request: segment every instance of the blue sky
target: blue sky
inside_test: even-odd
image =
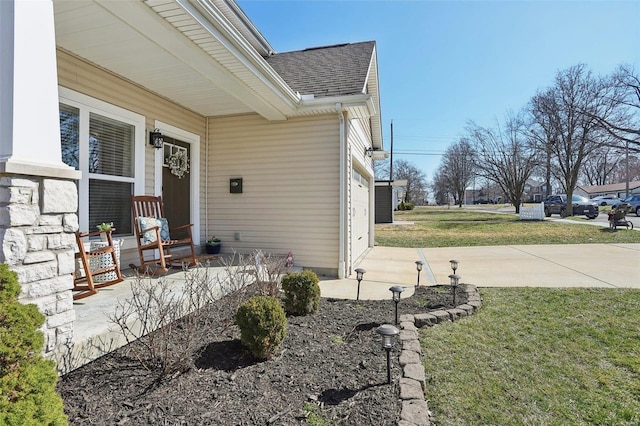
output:
[[[631,64],[640,72],[640,1],[587,0],[577,1],[394,1],[388,0],[368,1],[236,0],[241,7],[278,53],[338,43],[376,40],[385,149],[390,149],[390,121],[394,121],[394,160],[406,159],[422,170],[430,181],[440,161],[442,152],[460,137],[468,120],[490,127],[510,110],[516,111],[524,107],[537,90],[550,86],[557,71],[583,62],[596,74],[609,74],[621,63]]]

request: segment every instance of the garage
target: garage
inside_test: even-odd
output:
[[[351,246],[352,260],[355,261],[366,251],[369,246],[370,218],[370,204],[369,200],[370,196],[369,179],[355,168],[353,172],[352,193],[352,221]]]

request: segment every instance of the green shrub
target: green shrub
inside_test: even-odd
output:
[[[20,290],[16,274],[10,270],[6,264],[0,264],[0,425],[67,425],[67,420],[63,410],[63,402],[55,389],[57,377],[54,361],[42,359],[41,353],[45,337],[37,329],[43,324],[44,318],[35,305],[24,305],[17,301]]]
[[[316,312],[319,306],[320,300],[320,288],[318,284],[319,280],[317,275],[312,271],[306,270],[302,272],[287,274],[282,279],[282,288],[285,294],[284,301],[285,310],[290,314],[295,315],[304,315]]]
[[[413,210],[415,208],[415,204],[413,203],[408,202],[404,203],[404,209],[407,210]]]
[[[244,346],[248,348],[255,357],[261,359],[269,359],[276,353],[280,344],[284,339],[286,335],[287,322],[285,313],[277,298],[270,296],[255,296],[242,304],[239,308],[236,314],[236,321],[241,333],[241,340]]]

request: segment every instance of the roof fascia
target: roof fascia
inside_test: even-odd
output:
[[[305,112],[322,111],[329,109],[335,109],[336,103],[341,104],[344,109],[352,109],[356,108],[360,109],[364,108],[366,112],[366,116],[364,118],[375,116],[377,113],[372,96],[368,94],[359,94],[357,95],[348,95],[328,97],[316,98],[303,97],[300,103],[300,110]]]
[[[263,49],[263,56],[270,56],[276,53],[274,49],[237,3],[235,0],[217,0],[231,11],[243,25],[246,29]]]
[[[286,82],[270,67],[266,61],[244,37],[225,17],[210,0],[176,0],[190,15],[217,38],[222,45],[226,48],[258,78],[267,86],[292,110],[298,105],[300,98],[298,94],[290,88]]]
[[[231,94],[268,120],[286,120],[289,111],[283,111],[259,95],[238,77],[232,73],[195,44],[185,43],[185,37],[173,26],[144,3],[135,1],[123,1],[93,0],[110,13],[137,30],[142,35],[148,38],[179,60],[189,65],[195,70],[212,82],[223,87]]]
[[[372,135],[372,141],[373,145],[381,149],[383,146],[382,125],[382,121],[380,101],[380,93],[378,73],[377,54],[377,45],[374,44],[372,52],[370,65],[365,83],[365,91],[370,78],[374,79],[375,94],[374,101],[379,113],[372,117],[372,119],[377,121],[376,126],[379,130]]]
[[[374,98],[371,94],[359,94],[357,95],[347,95],[330,97],[316,98],[312,98],[308,96],[303,96],[299,110],[305,113],[336,111],[336,104],[340,104],[344,110],[348,111],[356,118],[378,120],[380,116]],[[372,146],[377,149],[382,149],[382,142],[381,135],[376,135],[377,132],[372,133]]]

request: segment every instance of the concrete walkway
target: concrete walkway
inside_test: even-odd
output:
[[[524,245],[413,249],[375,246],[358,265],[367,271],[361,283],[360,294],[361,299],[384,299],[392,297],[388,287],[399,284],[407,288],[402,297],[411,295],[417,280],[416,260],[422,260],[427,262],[420,276],[420,284],[448,284],[451,272],[449,259],[459,260],[457,274],[461,276],[461,282],[483,287],[585,287],[640,288],[640,244],[630,244]],[[337,280],[323,279],[320,284],[323,297],[344,298],[355,298],[358,286],[355,278]]]
[[[371,248],[358,266],[367,270],[360,285],[360,298],[372,300],[391,299],[390,286],[400,285],[406,288],[401,297],[408,297],[413,294],[418,275],[415,262],[420,259],[425,263],[420,278],[420,285],[449,284],[450,258],[459,260],[457,274],[461,276],[461,282],[483,287],[583,287],[640,288],[640,244],[582,244],[578,245],[553,245],[432,248],[427,249],[378,247]],[[118,347],[125,343],[122,334],[109,320],[120,303],[131,296],[131,286],[135,279],[130,277],[122,283],[101,289],[98,294],[74,302],[76,317],[73,342],[78,352],[68,364],[76,366]],[[320,279],[321,295],[327,298],[356,299],[358,285],[355,276],[345,279]],[[187,275],[195,272],[174,272],[166,277],[175,292],[181,292]],[[205,268],[211,278],[223,272],[223,268]]]

